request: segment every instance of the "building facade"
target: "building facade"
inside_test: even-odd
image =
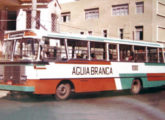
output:
[[[19,9],[19,13],[17,17],[17,27],[16,25],[17,30],[30,29],[32,28],[32,19],[34,19],[36,23],[36,27],[34,28],[38,29],[53,32],[59,32],[59,28],[58,23],[60,19],[60,14],[61,14],[60,10],[60,6],[57,0],[38,0],[37,5],[36,18],[32,18],[32,8],[31,10],[32,5],[31,0],[20,0],[22,1],[21,5],[22,9]]]
[[[60,31],[63,32],[69,33],[86,34],[90,34],[98,36],[111,37],[115,37],[123,39],[128,39],[139,40],[159,42],[165,42],[165,1],[163,0],[76,0],[75,2],[67,3],[61,5],[62,10],[60,27]]]
[[[60,19],[61,10],[58,0],[37,0],[36,9],[36,16],[34,19],[32,16],[32,0],[3,0],[7,2],[2,2],[2,4],[0,6],[0,40],[3,40],[3,35],[5,31],[19,30],[30,29],[32,28],[32,24],[33,18],[36,25],[35,28],[37,29],[49,31],[54,32],[59,32],[59,27],[58,23]]]
[[[59,32],[59,24],[58,24],[60,20],[61,10],[60,3],[59,5],[58,0],[37,0],[36,9],[36,17],[33,18],[32,11],[32,0],[2,0],[0,6],[0,57],[2,53],[2,46],[4,35],[5,32],[8,31],[21,30],[28,29],[32,29],[32,28],[48,31],[55,32]],[[35,28],[33,25],[32,27],[34,21],[35,25]]]

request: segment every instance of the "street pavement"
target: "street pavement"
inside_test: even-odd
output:
[[[165,90],[161,88],[154,89],[150,89],[144,90],[142,94],[136,95],[132,95],[127,91],[122,91],[104,92],[88,94],[79,94],[73,95],[71,99],[64,101],[56,101],[53,96],[30,96],[17,94],[13,96],[9,95],[1,97],[0,100],[0,120],[165,120]]]

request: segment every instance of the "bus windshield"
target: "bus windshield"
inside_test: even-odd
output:
[[[38,52],[39,44],[38,40],[34,39],[20,39],[22,40],[18,40],[16,41],[15,50],[13,56],[14,56],[14,60],[22,60],[20,59],[25,60],[35,60],[37,57]]]
[[[6,41],[5,43],[4,41],[3,48],[3,56],[5,60],[10,60],[12,58],[12,54],[14,43],[14,41]]]
[[[4,44],[4,59],[7,60],[12,60],[16,61],[25,60],[35,60],[37,57],[38,52],[39,44],[38,40],[34,39],[18,39],[20,40],[10,41],[6,41]]]

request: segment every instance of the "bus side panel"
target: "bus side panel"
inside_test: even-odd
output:
[[[80,92],[94,92],[101,91],[116,90],[115,80],[112,78],[89,78],[87,79],[83,78],[85,79],[70,79],[70,80],[73,84],[75,88],[75,92],[79,93]],[[34,86],[35,88],[35,92],[33,93],[38,94],[55,94],[56,90],[56,89],[58,85],[62,80],[28,80],[27,85],[30,86]]]
[[[147,80],[142,82],[144,82],[144,87],[154,87],[161,86],[165,85],[165,73],[148,73],[147,76]]]
[[[147,76],[149,81],[165,81],[165,73],[148,73]]]
[[[35,90],[34,94],[55,94],[57,85],[59,84],[60,80],[28,80],[27,85],[30,86],[34,86],[35,88]]]
[[[143,88],[156,87],[165,85],[165,81],[164,76],[160,76],[158,77],[157,75],[153,74],[120,74],[121,80],[122,89],[131,89],[132,81],[137,78],[141,80],[142,82]]]
[[[147,74],[143,74],[137,73],[139,74],[120,74],[121,83],[122,87],[122,89],[131,89],[132,83],[135,78],[139,78],[143,81],[142,82],[147,80],[146,75]]]
[[[116,87],[114,78],[84,78],[84,79],[82,78],[80,79],[72,79],[72,81],[75,87],[75,92],[90,92],[103,91],[112,90],[116,90]]]

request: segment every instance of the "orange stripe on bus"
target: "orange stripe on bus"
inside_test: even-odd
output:
[[[116,90],[116,86],[114,78],[83,78],[79,79],[69,79],[73,84],[75,88],[74,90],[76,93],[85,92],[94,92],[101,91]],[[58,79],[50,80],[44,79],[46,80],[28,80],[26,84],[26,86],[34,86],[35,88],[35,92],[33,93],[38,94],[55,94],[57,85],[63,80]]]
[[[148,81],[161,81],[165,80],[165,73],[148,73],[147,75]]]
[[[74,80],[74,79],[72,80],[76,87],[75,92],[90,92],[105,91],[112,90],[116,90],[116,86],[114,78],[89,78],[87,79],[82,79]]]

